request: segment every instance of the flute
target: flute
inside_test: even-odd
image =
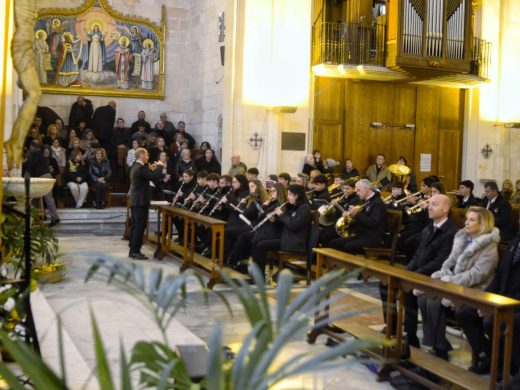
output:
[[[265,216],[263,220],[260,221],[256,226],[252,227],[253,232],[260,228],[260,227],[268,221],[271,217],[275,215],[275,210],[284,207],[287,203],[288,202],[284,202],[284,203],[277,207],[271,212],[270,212]]]

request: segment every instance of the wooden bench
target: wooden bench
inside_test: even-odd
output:
[[[339,268],[350,270],[360,269],[363,277],[373,276],[388,286],[388,307],[392,307],[397,290],[398,311],[395,343],[391,346],[383,348],[379,357],[386,360],[379,374],[380,379],[387,379],[391,369],[396,369],[431,388],[441,388],[436,384],[400,365],[403,342],[402,332],[404,317],[404,292],[416,289],[423,291],[427,296],[448,298],[458,306],[463,304],[477,308],[486,316],[493,316],[493,331],[490,381],[486,383],[484,378],[415,348],[411,348],[411,356],[408,361],[427,370],[444,379],[466,389],[494,389],[497,381],[501,325],[505,323],[503,373],[504,384],[508,384],[511,361],[513,330],[513,319],[514,309],[520,305],[520,301],[499,295],[444,282],[422,275],[376,261],[328,248],[318,248],[314,250],[317,254],[316,276],[320,277],[324,271]],[[337,339],[338,335],[330,330],[329,325],[311,331],[308,336],[308,342],[313,343],[319,334],[326,334]],[[388,309],[386,321],[386,339],[391,341],[392,311]],[[320,321],[329,316],[328,309],[323,312],[317,313],[316,320]],[[342,329],[355,336],[360,331],[349,327]],[[364,339],[369,336],[361,335]]]
[[[211,289],[217,283],[223,282],[221,273],[224,269],[224,230],[226,222],[189,211],[180,208],[168,206],[162,206],[162,216],[160,240],[158,242],[154,257],[161,259],[168,255],[182,262],[180,270],[182,272],[189,268],[193,268],[203,272],[209,276],[209,280],[207,286]],[[211,258],[209,259],[195,253],[195,230],[196,225],[201,225],[211,229]],[[172,226],[174,217],[178,217],[184,219],[184,233],[183,246],[175,245],[172,241]],[[231,278],[238,279],[243,279],[248,277],[238,272],[227,268],[224,270]]]

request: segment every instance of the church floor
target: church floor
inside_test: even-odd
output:
[[[139,303],[127,293],[101,280],[95,280],[87,283],[83,281],[90,263],[97,257],[112,258],[127,262],[128,247],[126,241],[121,241],[119,236],[67,235],[61,233],[59,237],[61,258],[67,265],[67,276],[61,283],[44,286],[34,300],[36,322],[42,345],[43,355],[56,367],[57,348],[54,313],[60,316],[65,331],[67,364],[70,368],[69,378],[74,378],[73,388],[81,388],[80,384],[88,377],[88,371],[94,367],[94,349],[91,336],[90,311],[94,312],[109,353],[113,375],[117,378],[120,339],[128,350],[137,340],[160,340],[160,332]],[[223,323],[224,343],[231,346],[239,344],[249,330],[249,325],[234,294],[225,285],[218,285],[214,288],[223,293],[231,304],[234,316],[230,317],[224,304],[214,296],[207,305],[195,295],[186,309],[177,314],[168,332],[173,344],[201,344],[208,341],[217,321]],[[294,379],[276,388],[293,389],[366,389],[368,385],[373,389],[392,389],[388,383],[377,383],[374,374],[363,365],[349,358],[345,368],[324,373],[311,374]],[[355,290],[349,298],[357,308],[374,309],[358,319],[364,324],[375,328],[381,327],[382,317],[377,296],[377,284],[354,281],[345,290]],[[313,347],[305,342],[305,334],[297,335],[284,353],[288,356],[315,348],[323,348],[324,339],[320,338]],[[137,263],[147,269],[162,267],[166,273],[178,273],[178,263],[172,260],[159,261],[151,260]],[[453,359],[467,359],[468,351],[463,339],[458,338],[453,342],[458,348]],[[151,257],[153,247],[144,245],[143,252]],[[199,288],[193,280],[189,286],[190,292]],[[91,379],[88,388],[97,389],[95,381]]]

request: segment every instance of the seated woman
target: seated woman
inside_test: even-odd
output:
[[[288,203],[286,209],[276,208],[274,211],[276,218],[282,226],[281,236],[259,240],[253,248],[253,260],[264,274],[267,260],[267,252],[281,250],[302,252],[306,250],[308,243],[308,239],[312,218],[310,207],[306,196],[304,188],[298,185],[289,185],[287,199]]]
[[[493,279],[498,262],[498,255],[497,246],[500,240],[499,230],[494,227],[494,217],[490,211],[481,207],[473,206],[467,209],[465,227],[457,232],[454,238],[452,250],[449,256],[444,262],[440,270],[433,273],[432,278],[464,286],[483,290],[487,288]],[[427,298],[421,295],[417,301],[422,313],[424,337],[423,344],[431,346],[435,355],[446,360],[449,358],[448,353],[452,348],[446,337],[446,319],[448,314],[452,314],[453,306],[451,302],[444,298]]]
[[[502,188],[500,194],[506,201],[510,202],[512,195],[514,190],[512,181],[510,179],[506,179],[503,181]]]
[[[111,179],[112,173],[109,162],[106,156],[106,151],[102,148],[95,149],[94,159],[90,160],[89,173],[93,187],[95,190],[95,207],[98,209],[103,209],[105,208],[109,187],[108,181]]]
[[[213,150],[211,149],[206,149],[203,156],[200,159],[196,160],[196,167],[198,172],[204,170],[210,173],[214,173],[221,174],[221,165],[217,159]]]
[[[65,140],[64,138],[64,144],[62,145],[66,146],[67,149],[72,149],[73,147],[74,140],[78,139],[79,140],[81,139],[78,137],[75,129],[71,129],[68,134],[68,136]]]
[[[88,186],[87,182],[89,177],[88,167],[83,158],[81,152],[77,151],[72,153],[71,157],[67,162],[65,173],[65,182],[71,193],[76,203],[76,208],[81,208],[85,202],[88,192]]]
[[[520,204],[520,180],[517,180],[515,183],[515,189],[511,196],[510,202],[512,205],[516,205]]]
[[[139,140],[135,138],[132,142],[132,147],[128,151],[126,157],[126,171],[128,175],[130,172],[130,170],[134,163],[136,159],[135,157],[135,153],[138,148],[142,147],[143,143]]]
[[[163,174],[160,178],[154,181],[156,196],[157,199],[162,200],[172,200],[171,192],[173,191],[174,182],[173,184],[173,175],[174,167],[168,158],[167,151],[162,151],[159,155],[159,159],[163,164],[162,168]],[[163,193],[163,190],[168,191]],[[170,192],[170,195],[167,194]]]
[[[273,212],[277,208],[284,204],[287,198],[287,189],[280,183],[276,183],[269,189],[270,198],[262,204],[263,211],[258,216],[258,222],[255,226],[255,230],[247,230],[242,233],[234,243],[226,262],[228,266],[233,267],[241,271],[248,271],[238,266],[239,261],[249,258],[252,247],[259,241],[264,239],[280,237],[282,225],[276,221]]]
[[[95,157],[94,154],[96,150],[96,146],[97,148],[99,146],[99,142],[95,137],[93,130],[89,129],[86,129],[83,133],[83,135],[81,143],[81,147],[84,151],[85,149],[86,158],[88,159],[92,159]]]
[[[58,129],[55,124],[52,124],[48,126],[48,127],[46,136],[43,139],[43,144],[48,146],[52,146],[52,141],[57,138],[59,139],[60,137],[60,133],[59,135]]]

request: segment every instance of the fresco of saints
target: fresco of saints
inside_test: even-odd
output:
[[[154,75],[154,62],[158,60],[158,54],[154,48],[154,42],[150,39],[146,39],[143,43],[144,47],[141,54],[142,62],[141,76],[142,88],[148,90],[153,89]]]
[[[130,68],[133,61],[133,57],[129,45],[129,41],[128,37],[124,36],[119,39],[119,47],[115,51],[115,64],[117,80],[117,87],[123,89],[128,89],[128,82],[130,75]]]
[[[49,52],[49,47],[46,41],[47,37],[47,33],[43,30],[39,29],[41,30],[36,31],[33,49],[35,53],[36,68],[40,84],[47,84],[47,72],[45,62],[46,56]]]
[[[65,86],[76,85],[77,79],[79,75],[79,71],[78,62],[80,55],[76,55],[74,45],[80,39],[74,40],[71,32],[65,32],[62,36],[62,45],[60,55],[59,55],[54,83],[55,83],[61,86]]]
[[[92,30],[88,34],[88,70],[92,72],[100,72],[103,70],[103,66],[105,55],[104,36],[100,29],[100,25],[96,23],[92,25]]]

